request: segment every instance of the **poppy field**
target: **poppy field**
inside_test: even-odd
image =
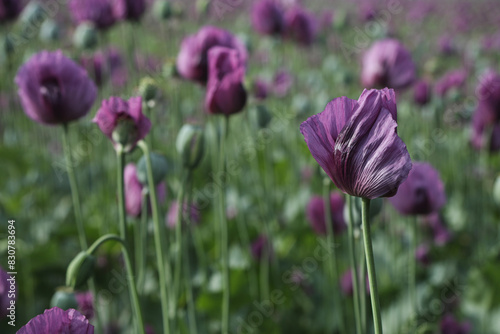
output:
[[[41,334],[153,334],[327,333],[338,334],[500,334],[500,10],[495,0],[466,1],[396,0],[315,1],[295,0],[0,0],[0,333]]]

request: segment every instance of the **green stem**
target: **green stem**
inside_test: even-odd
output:
[[[362,333],[366,333],[366,322],[367,324],[366,317],[366,263],[365,256],[362,243],[360,246],[360,258],[359,256],[360,262],[359,282],[360,290],[360,299],[361,321],[361,327]]]
[[[117,188],[118,198],[119,214],[119,218],[120,236],[128,245],[127,232],[126,219],[125,204],[124,181],[124,172],[125,158],[125,154],[121,148],[118,148],[116,151],[118,163],[117,166]]]
[[[63,145],[63,149],[66,161],[66,168],[70,185],[75,218],[78,234],[80,246],[81,250],[86,250],[88,247],[83,221],[83,216],[81,211],[78,185],[75,173],[72,159],[71,146],[69,143],[69,129],[67,123],[63,125],[63,133],[62,137]],[[93,295],[96,301],[95,305],[96,311],[97,311],[97,290],[96,290],[94,278],[90,278],[88,282],[89,288]],[[96,324],[97,330],[100,331],[102,327],[99,314],[100,312],[95,312]]]
[[[219,209],[218,216],[219,214],[220,235],[222,270],[222,285],[223,289],[222,312],[222,334],[229,334],[229,315],[230,293],[229,265],[228,246],[228,228],[226,220],[225,203],[225,189],[224,178],[226,177],[225,172],[225,143],[229,128],[229,118],[227,115],[222,122],[221,136],[219,144],[219,167],[221,178],[221,184],[219,188]]]
[[[141,212],[141,218],[136,230],[137,230],[135,237],[136,247],[136,270],[138,277],[137,284],[139,292],[142,293],[144,288],[145,270],[145,266],[146,262],[145,257],[145,251],[144,249],[147,244],[147,240],[148,208],[148,195],[146,191],[143,191],[142,195]]]
[[[166,262],[162,248],[161,237],[162,230],[161,228],[157,202],[156,189],[153,178],[153,174],[149,148],[145,141],[141,140],[138,144],[142,150],[146,158],[148,185],[150,194],[154,227],[154,235],[155,247],[159,277],[160,296],[163,322],[163,333],[166,334],[170,333],[169,310],[167,287],[169,283],[166,278],[167,275],[170,279],[170,265]]]
[[[125,262],[129,283],[128,284],[131,302],[131,305],[136,316],[138,334],[145,334],[142,312],[140,307],[139,300],[136,288],[136,284],[130,259],[129,253],[127,249],[127,245],[123,239],[115,235],[108,234],[101,237],[97,240],[94,243],[87,251],[88,254],[92,254],[104,243],[108,241],[116,241],[121,244]]]
[[[348,241],[350,253],[350,259],[351,271],[353,286],[353,293],[354,313],[355,319],[356,333],[361,334],[361,320],[359,302],[358,269],[357,264],[355,248],[354,232],[354,228],[353,209],[353,199],[351,196],[347,196],[347,202],[349,215],[348,234]]]
[[[190,176],[190,171],[187,171],[185,175],[182,179],[177,199],[177,213],[175,230],[176,240],[176,256],[175,261],[174,284],[174,296],[173,300],[176,302],[181,294],[180,282],[181,278],[183,249],[182,242],[182,226],[184,207],[185,190],[187,182],[189,182]],[[171,305],[171,307],[176,307],[176,305]],[[189,212],[190,208],[188,208],[188,216],[190,211]]]
[[[416,259],[417,237],[417,223],[416,219],[410,222],[412,226],[411,227],[412,232],[411,241],[411,245],[409,248],[409,279],[410,299],[412,312],[415,316],[417,312],[416,291]]]
[[[331,247],[332,251],[328,264],[330,274],[330,278],[331,282],[337,281],[339,277],[338,272],[338,264],[335,243],[335,237],[333,227],[332,216],[331,212],[330,191],[330,182],[331,182],[329,178],[324,178],[323,183],[323,192],[324,210],[327,233],[327,241],[328,247]],[[333,299],[334,303],[333,308],[333,313],[337,308],[340,315],[339,319],[340,323],[340,328],[342,333],[346,333],[346,329],[344,319],[344,315],[342,311],[342,306],[341,297],[338,289],[334,289],[333,294]]]
[[[365,250],[370,290],[370,294],[371,300],[375,334],[382,334],[382,327],[381,316],[375,269],[374,257],[372,245],[370,227],[368,215],[370,203],[370,199],[362,198],[362,217],[363,235]]]

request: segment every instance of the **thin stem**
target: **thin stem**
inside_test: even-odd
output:
[[[66,160],[67,170],[71,191],[73,203],[75,217],[81,249],[86,250],[88,246],[87,244],[81,211],[79,194],[79,190],[76,178],[73,167],[73,162],[71,156],[71,147],[69,143],[68,136],[68,125],[64,123],[63,130],[63,134],[62,138],[63,142],[63,148]]]
[[[360,257],[359,255],[360,263],[359,281],[360,293],[360,299],[361,321],[361,327],[362,333],[366,333],[366,324],[367,322],[366,315],[366,261],[363,246],[361,243],[360,248]]]
[[[120,220],[120,236],[128,245],[127,232],[127,226],[125,210],[125,192],[124,188],[125,188],[123,176],[123,171],[125,167],[125,154],[121,148],[116,149],[116,156],[118,159],[118,163],[116,167],[116,172],[118,188],[118,216]]]
[[[178,195],[177,200],[177,213],[175,230],[176,240],[176,256],[175,261],[174,284],[174,296],[173,300],[176,302],[181,294],[180,282],[181,278],[182,264],[182,254],[183,250],[182,241],[182,226],[184,207],[185,190],[187,182],[189,182],[190,177],[190,173],[188,170],[182,178],[181,184]],[[188,207],[188,216],[190,211]],[[174,304],[172,307],[176,307]]]
[[[74,167],[72,159],[71,146],[69,142],[69,131],[68,124],[63,124],[63,131],[62,139],[63,143],[63,149],[66,161],[66,168],[70,185],[75,218],[78,234],[80,246],[82,250],[87,250],[88,246],[85,232],[80,204],[79,189],[74,170]],[[93,276],[88,282],[89,288],[94,297],[97,301],[97,292]],[[100,331],[102,327],[99,314],[101,312],[96,312],[95,313],[97,331]],[[97,311],[97,302],[96,303],[95,307]]]
[[[354,234],[354,230],[353,207],[353,199],[351,196],[347,196],[347,202],[349,215],[348,234],[348,241],[350,253],[350,257],[351,273],[353,285],[353,292],[354,312],[356,329],[356,333],[361,334],[361,322],[359,302],[358,270],[356,257],[355,246]]]
[[[411,245],[409,248],[409,281],[410,299],[412,312],[415,316],[417,312],[416,291],[416,259],[417,237],[417,223],[416,219],[410,222],[411,224],[412,235],[411,236]]]
[[[88,250],[88,254],[92,254],[104,243],[108,241],[116,241],[121,244],[125,262],[129,282],[128,286],[131,300],[131,306],[136,316],[137,325],[139,334],[145,334],[142,312],[140,307],[139,300],[136,288],[136,284],[130,259],[129,253],[127,249],[127,245],[123,239],[115,235],[108,234],[101,237],[97,240],[94,243]]]
[[[135,236],[136,246],[136,270],[138,277],[137,283],[138,289],[141,294],[144,288],[145,270],[145,266],[146,262],[144,249],[147,244],[146,238],[147,240],[148,208],[147,204],[148,202],[148,195],[146,191],[143,191],[142,195],[141,208],[141,218],[139,224],[135,226],[137,227],[137,232]]]
[[[198,333],[196,319],[196,314],[194,298],[193,296],[192,281],[190,270],[190,260],[189,253],[188,242],[186,242],[182,244],[184,245],[183,254],[186,258],[185,259],[185,265],[184,267],[185,271],[186,289],[186,293],[188,308],[188,313],[189,333],[196,334]],[[187,195],[187,202],[188,208],[191,208],[192,202],[192,178],[188,178]],[[186,219],[190,228],[186,230],[191,232],[197,228],[193,228],[193,222],[189,213],[186,218]]]
[[[148,185],[150,194],[154,227],[154,233],[155,247],[159,277],[160,296],[163,322],[163,333],[166,334],[170,333],[169,312],[169,308],[167,290],[169,283],[166,278],[166,276],[170,277],[170,265],[166,262],[162,248],[161,237],[161,228],[157,202],[156,189],[153,178],[153,174],[149,148],[145,141],[141,140],[138,144],[142,150],[146,158]]]
[[[226,220],[225,203],[225,165],[225,142],[227,137],[229,126],[229,117],[226,116],[222,123],[221,136],[219,144],[219,167],[221,178],[221,184],[219,188],[219,209],[218,216],[219,214],[220,235],[222,270],[222,285],[223,289],[222,312],[222,334],[228,334],[229,330],[229,315],[230,293],[229,267],[228,244],[228,228]]]
[[[327,231],[327,243],[332,250],[331,257],[328,262],[329,271],[331,276],[330,279],[333,282],[337,281],[339,276],[338,273],[338,264],[335,243],[335,237],[333,227],[331,208],[330,195],[330,181],[328,177],[323,180],[323,193],[324,209],[325,219]],[[341,305],[341,297],[338,289],[334,289],[333,294],[333,302],[334,300],[333,312],[337,308],[340,315],[339,319],[340,323],[340,328],[342,333],[346,333],[345,323]]]
[[[374,258],[371,237],[370,227],[368,215],[370,203],[370,200],[363,198],[362,201],[362,217],[363,235],[365,250],[369,283],[373,317],[374,324],[375,334],[382,334],[382,327],[381,316],[378,292],[376,278]]]

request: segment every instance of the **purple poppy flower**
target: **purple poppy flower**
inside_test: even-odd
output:
[[[273,78],[273,93],[278,97],[283,97],[287,95],[291,88],[293,84],[293,77],[289,71],[285,69],[281,69],[276,72]]]
[[[0,24],[9,21],[16,19],[22,10],[22,6],[21,1],[17,0],[0,0]]]
[[[142,16],[146,11],[147,3],[145,0],[113,0],[113,12],[116,19],[121,20],[139,21]]]
[[[81,313],[89,320],[91,320],[94,316],[94,308],[93,303],[94,301],[92,293],[89,291],[85,292],[81,292],[75,293],[75,297],[78,304],[78,308]]]
[[[10,310],[7,309],[11,307],[11,302],[17,298],[17,288],[14,281],[10,280],[11,276],[5,271],[0,266],[0,320],[6,317],[10,314]],[[11,286],[15,292],[11,293]]]
[[[441,97],[445,96],[447,92],[454,88],[461,89],[464,85],[467,77],[467,73],[463,70],[455,70],[446,73],[436,82],[435,87],[435,93]]]
[[[438,173],[429,163],[415,162],[412,169],[409,174],[407,179],[400,185],[396,195],[389,200],[397,211],[404,215],[410,215],[429,214],[433,212],[437,212],[446,202],[446,197],[443,184]]]
[[[441,320],[440,326],[441,334],[467,334],[471,332],[472,328],[471,324],[469,322],[465,322],[461,323],[454,318],[452,314],[446,314]]]
[[[236,37],[226,30],[211,26],[205,26],[199,30],[196,34],[186,37],[182,42],[180,50],[176,61],[177,69],[180,75],[186,79],[196,81],[204,85],[208,78],[208,52],[212,47],[221,46],[237,50],[239,53],[242,64],[246,65],[248,55],[246,48]]]
[[[320,235],[326,235],[328,231],[326,223],[324,200],[322,196],[313,196],[308,203],[306,212],[309,222],[316,233]],[[343,214],[344,206],[344,201],[342,197],[339,193],[330,193],[330,202],[331,216],[333,232],[337,234],[345,231],[346,225]]]
[[[57,307],[45,310],[44,313],[33,318],[16,333],[19,334],[44,334],[48,333],[55,334],[64,334],[68,333],[75,334],[94,334],[94,328],[84,316],[74,309],[69,309],[65,311]]]
[[[257,239],[252,242],[251,247],[251,253],[255,260],[261,260],[266,250],[268,251],[268,259],[272,258],[273,249],[272,251],[272,245],[270,241],[267,236],[263,235],[259,235]]]
[[[428,245],[424,244],[423,244],[419,246],[418,246],[415,252],[415,257],[418,262],[425,266],[429,265],[430,263],[430,251]]]
[[[113,12],[113,5],[112,0],[70,0],[69,7],[74,21],[79,24],[83,22],[92,22],[98,29],[106,29],[112,26],[116,22],[116,18]]]
[[[431,88],[428,82],[424,80],[419,80],[421,81],[416,82],[414,86],[414,100],[416,104],[420,105],[424,105],[428,103],[430,101],[431,97]]]
[[[188,204],[184,202],[183,209],[183,217],[186,217],[189,213],[190,222],[197,225],[200,221],[200,213],[198,208],[195,203],[191,203],[188,209]],[[177,201],[173,201],[170,207],[166,217],[166,225],[171,229],[175,228],[177,223],[178,203]]]
[[[43,51],[31,57],[19,70],[16,76],[15,81],[19,89],[18,91],[24,111],[32,119],[43,124],[64,124],[78,119],[86,115],[90,110],[97,96],[97,89],[95,85],[89,78],[85,70],[67,57],[60,51],[51,52]]]
[[[284,29],[284,18],[283,9],[275,1],[271,0],[261,0],[253,4],[251,15],[251,20],[253,28],[259,33],[265,35],[272,35],[281,34]]]
[[[80,62],[85,69],[91,74],[98,86],[103,85],[105,80],[107,80],[110,76],[113,87],[121,87],[125,85],[127,80],[127,70],[124,63],[122,55],[118,49],[112,47],[103,51],[99,51],[92,55],[85,55],[80,58]]]
[[[236,50],[224,47],[214,47],[209,50],[208,60],[209,62],[209,78],[207,84],[207,89],[205,101],[206,111],[212,114],[222,114],[227,116],[242,111],[246,103],[247,98],[247,94],[243,84],[245,72],[245,67],[238,51]]]
[[[394,91],[390,88],[381,90],[364,90],[358,101],[343,97],[337,98],[328,103],[324,111],[307,119],[300,128],[311,153],[316,160],[340,190],[350,195],[370,199],[381,197],[390,197],[395,195],[399,186],[407,177],[412,165],[406,146],[396,132],[397,125],[396,120],[397,110]]]
[[[142,139],[148,134],[151,127],[151,122],[142,113],[142,97],[133,97],[126,101],[118,97],[112,97],[107,100],[103,100],[101,106],[93,120],[107,137],[110,138],[116,149],[120,144],[126,152],[134,148],[138,141]]]
[[[395,39],[383,39],[375,42],[367,51],[364,55],[362,61],[362,67],[361,80],[363,85],[368,88],[379,88],[387,87],[397,89],[402,89],[412,84],[415,79],[416,68],[409,51],[404,47],[402,43]]]
[[[308,46],[313,43],[317,33],[317,23],[315,17],[310,13],[301,7],[300,6],[296,6],[286,12],[285,17],[285,35],[289,38],[297,42],[302,45]]]

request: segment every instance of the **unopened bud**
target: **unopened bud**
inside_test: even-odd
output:
[[[91,255],[84,251],[82,251],[72,260],[67,269],[66,276],[66,286],[76,289],[86,283],[87,280],[93,275],[95,266],[95,257]]]
[[[73,42],[76,47],[83,49],[91,49],[97,46],[98,42],[98,35],[97,30],[92,23],[81,23],[76,29],[73,36]]]
[[[201,127],[188,124],[184,124],[181,128],[176,141],[176,147],[179,154],[181,155],[184,166],[189,169],[193,169],[198,166],[203,157],[204,151],[204,133]]]

